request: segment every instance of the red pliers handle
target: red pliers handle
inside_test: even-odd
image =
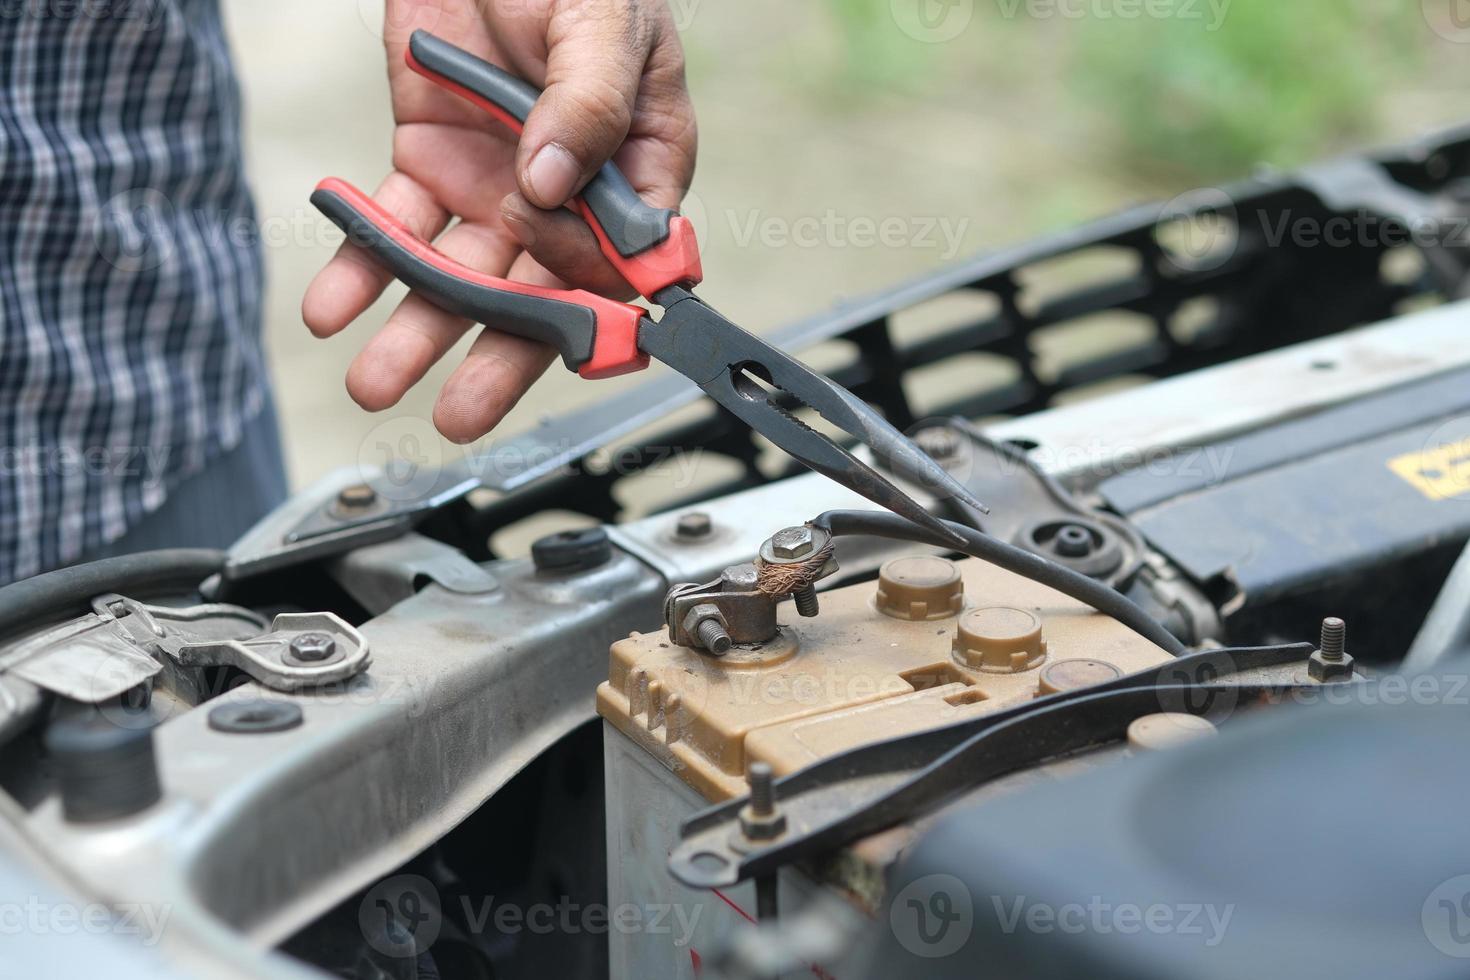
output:
[[[422,240],[363,193],[341,179],[324,179],[312,195],[313,204],[347,234],[349,241],[367,249],[402,281],[444,308],[500,330],[548,343],[559,351],[568,367],[589,378],[608,377],[642,369],[649,358],[637,348],[637,333],[646,311],[580,290],[549,289],[482,274],[455,262]],[[671,210],[653,208],[643,201],[615,165],[608,162],[572,203],[594,231],[603,253],[640,295],[651,297],[670,286],[691,287],[703,279],[700,258],[691,222]],[[413,33],[405,59],[414,72],[472,101],[518,134],[540,93],[535,87],[425,31]]]

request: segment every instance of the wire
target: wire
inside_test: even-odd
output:
[[[1186,645],[1145,612],[1139,605],[1103,583],[1018,547],[991,537],[957,522],[945,521],[946,525],[966,542],[962,552],[1054,589],[1110,616],[1176,657],[1188,652]],[[953,550],[953,542],[926,530],[895,514],[879,512],[837,510],[823,513],[809,523],[836,536],[866,535],[927,544]]]
[[[206,549],[165,549],[109,558],[47,572],[0,588],[0,637],[17,629],[31,629],[66,615],[86,612],[91,597],[110,592],[137,595],[193,590],[205,579],[223,568],[225,555],[222,551]]]

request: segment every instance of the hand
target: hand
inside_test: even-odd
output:
[[[658,207],[678,207],[693,175],[697,132],[685,82],[682,50],[665,0],[388,0],[384,33],[395,122],[392,169],[373,195],[378,202],[450,257],[481,272],[547,286],[574,285],[625,300],[634,292],[600,253],[592,229],[563,205],[612,157],[647,202]],[[485,328],[442,388],[434,410],[434,424],[448,439],[468,443],[493,429],[555,356],[543,345]],[[390,408],[473,324],[411,293],[355,358],[345,378],[349,395],[369,412]],[[410,71],[403,59],[409,36],[421,27],[544,88],[519,140],[476,106]],[[392,279],[360,249],[347,242],[310,284],[303,301],[303,321],[317,337],[332,336],[367,309]]]

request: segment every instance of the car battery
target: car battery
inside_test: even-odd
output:
[[[1055,590],[982,561],[918,555],[891,560],[877,580],[823,592],[817,617],[799,618],[790,602],[780,605],[778,634],[766,643],[733,647],[722,657],[673,644],[667,631],[633,635],[612,645],[608,680],[598,688],[597,709],[604,719],[611,976],[616,980],[655,980],[698,977],[704,960],[731,940],[735,931],[754,928],[756,909],[753,885],[705,891],[686,888],[666,868],[683,820],[710,805],[746,794],[748,766],[766,762],[778,779],[823,758],[876,741],[953,723],[1051,693],[1093,685],[1170,660],[1168,653],[1116,621]],[[777,907],[786,915],[824,891],[871,917],[882,903],[884,872],[923,829],[920,823],[890,829],[814,862],[781,871]],[[811,963],[816,975],[843,975],[842,963]],[[630,928],[618,928],[619,909]]]

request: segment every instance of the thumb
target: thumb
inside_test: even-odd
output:
[[[622,145],[630,129],[641,78],[652,42],[652,30],[641,21],[633,4],[565,4],[549,24],[546,86],[527,119],[519,145],[517,161],[518,185],[527,199],[544,210],[563,206]]]

